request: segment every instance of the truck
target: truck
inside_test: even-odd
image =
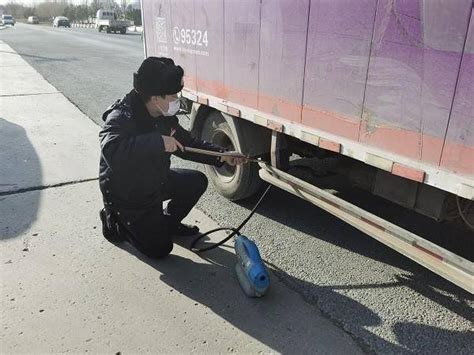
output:
[[[127,28],[131,26],[131,21],[123,19],[119,19],[115,11],[109,10],[99,9],[96,14],[96,27],[99,32],[105,31],[108,33],[117,33],[126,34]]]
[[[344,221],[469,292],[474,292],[474,109],[474,18],[472,0],[444,1],[351,0],[337,1],[313,0],[182,0],[141,0],[145,56],[171,57],[185,69],[185,86],[181,95],[189,102],[192,132],[204,139],[250,156],[263,158],[261,162],[237,167],[206,167],[207,174],[219,193],[231,200],[240,200],[257,192],[265,181],[304,199]],[[291,172],[296,160],[315,171],[335,172],[346,177],[348,189],[362,189],[441,223],[458,223],[468,237],[459,253],[377,213],[377,206],[362,207],[313,181]],[[457,234],[445,238],[457,239]]]

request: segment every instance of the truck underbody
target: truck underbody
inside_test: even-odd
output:
[[[293,136],[235,117],[203,104],[190,101],[193,133],[203,138],[232,150],[237,150],[249,156],[261,158],[262,162],[249,164],[244,167],[231,167],[226,165],[222,168],[206,167],[208,176],[220,194],[232,200],[244,199],[260,190],[263,182],[268,182],[309,202],[332,214],[372,237],[470,292],[474,292],[472,281],[474,271],[472,250],[464,246],[472,244],[472,226],[474,222],[474,202],[437,188],[395,175],[374,166],[301,140]]]

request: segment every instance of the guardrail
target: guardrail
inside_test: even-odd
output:
[[[71,23],[71,27],[84,28],[96,28],[96,24],[94,23]],[[130,32],[143,32],[143,27],[141,26],[131,26],[126,29]]]
[[[73,23],[72,22],[71,27],[86,28],[95,28],[96,26],[96,24],[94,23]]]

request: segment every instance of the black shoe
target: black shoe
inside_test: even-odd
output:
[[[106,212],[104,208],[100,210],[100,217],[102,224],[102,233],[103,235],[109,242],[113,243],[117,243],[121,242],[125,240],[120,234],[117,227],[117,223],[113,220],[109,220],[110,226],[107,222]]]
[[[175,225],[171,233],[175,236],[180,236],[184,237],[189,236],[194,236],[199,234],[199,229],[197,226],[180,223],[176,225]]]

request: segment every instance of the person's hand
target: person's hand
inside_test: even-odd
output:
[[[184,146],[172,136],[162,136],[163,141],[165,150],[167,152],[172,153],[178,150],[184,151]]]
[[[226,163],[232,166],[241,165],[247,163],[248,161],[247,157],[243,156],[222,156],[221,159],[221,161]]]

